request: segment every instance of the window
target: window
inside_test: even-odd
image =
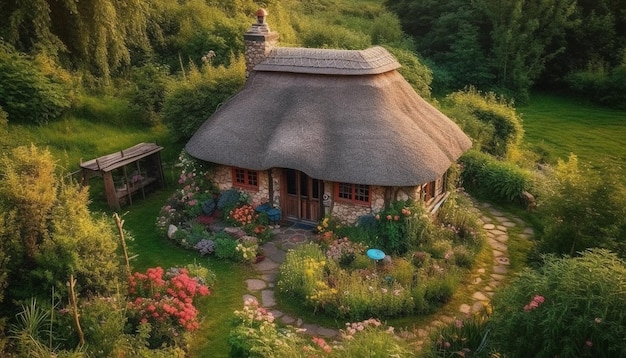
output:
[[[343,183],[335,183],[335,196],[336,200],[346,202],[362,205],[369,205],[371,197],[370,192],[370,186],[366,185]]]
[[[258,177],[258,173],[259,172],[240,168],[233,168],[232,174],[232,178],[233,186],[242,188],[258,190],[259,186]]]

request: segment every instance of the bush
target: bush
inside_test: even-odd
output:
[[[623,182],[622,174],[609,168],[599,173],[595,170],[579,165],[576,155],[571,155],[567,161],[559,160],[552,173],[548,175],[549,186],[552,190],[546,193],[538,209],[544,228],[537,247],[538,253],[550,253],[574,256],[577,252],[596,247],[608,249],[617,253],[621,258],[626,258],[626,242],[622,239],[626,237],[626,187]]]
[[[168,91],[163,106],[162,114],[164,122],[176,141],[184,141],[190,138],[193,134],[211,115],[224,102],[241,88],[245,81],[243,59],[240,59],[229,68],[204,66],[200,71],[193,66],[186,78],[175,82]]]
[[[575,357],[591,356],[598,357],[617,357],[626,355],[626,344],[623,339],[626,335],[626,297],[623,292],[626,281],[626,263],[608,251],[595,249],[587,251],[577,258],[563,258],[547,257],[543,266],[537,270],[526,269],[504,290],[498,292],[493,299],[493,316],[489,325],[493,340],[492,347],[511,357],[545,357],[552,356]]]
[[[17,53],[12,47],[0,39],[0,104],[8,115],[10,121],[29,123],[44,124],[58,117],[71,106],[70,85],[59,70],[55,69],[49,73],[45,72],[35,59],[31,59],[22,54]]]
[[[474,117],[479,121],[493,128],[493,135],[488,141],[484,142],[482,147],[479,149],[495,156],[504,158],[511,148],[517,147],[521,142],[523,135],[523,128],[520,119],[511,103],[507,103],[504,99],[498,98],[495,94],[491,92],[483,94],[472,87],[468,89],[450,94],[446,99],[449,102],[460,112],[464,112]],[[473,136],[473,132],[467,131],[470,136]]]
[[[521,203],[520,199],[523,191],[532,191],[531,186],[531,175],[526,171],[511,163],[499,161],[488,154],[482,153],[475,150],[470,150],[461,156],[460,161],[463,167],[461,174],[462,185],[467,190],[481,197],[488,198],[495,201]]]
[[[222,259],[238,262],[242,260],[242,255],[237,249],[238,242],[234,239],[225,234],[222,235],[216,235],[214,240],[215,246],[215,254],[217,258]]]
[[[160,122],[160,115],[166,95],[170,80],[168,66],[160,66],[153,64],[147,64],[141,67],[134,67],[132,70],[132,79],[134,86],[126,93],[132,108],[137,114],[136,118],[140,124],[149,125],[154,125]]]
[[[600,104],[622,109],[626,109],[626,63],[624,63],[609,71],[602,66],[598,68],[590,67],[584,70],[572,73],[566,77],[566,81],[570,89],[577,94]]]

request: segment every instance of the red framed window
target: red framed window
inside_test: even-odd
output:
[[[232,180],[233,186],[241,188],[257,190],[259,189],[259,185],[258,172],[256,171],[240,168],[232,168]]]
[[[354,184],[346,183],[335,183],[335,200],[342,202],[346,202],[361,205],[370,205],[371,201],[371,191],[369,185]]]

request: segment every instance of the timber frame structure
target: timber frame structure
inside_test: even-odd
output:
[[[115,210],[119,210],[121,206],[127,203],[132,205],[133,195],[138,194],[145,198],[148,188],[164,188],[164,179],[160,151],[164,148],[154,143],[140,143],[135,146],[81,163],[82,182],[85,186],[93,176],[103,177],[108,206]]]

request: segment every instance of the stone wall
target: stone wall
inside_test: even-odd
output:
[[[232,174],[232,167],[220,165],[216,166],[212,180],[219,189],[221,191],[227,190],[233,188],[246,193],[250,196],[250,201],[253,206],[256,206],[262,203],[269,201],[270,197],[269,188],[269,179],[267,171],[258,171],[259,189],[255,190],[246,188],[241,188],[233,185]],[[279,194],[280,187],[280,183],[276,178],[276,169],[272,169],[272,174],[274,177],[273,182],[275,195],[274,196],[274,206],[279,208],[280,202],[275,199],[277,199],[277,189]],[[278,194],[278,198],[279,200],[281,198]]]

